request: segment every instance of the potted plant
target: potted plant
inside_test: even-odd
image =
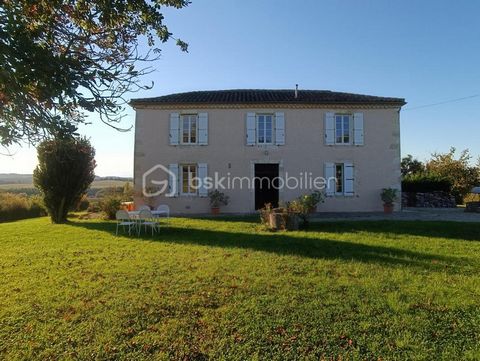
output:
[[[213,190],[208,193],[210,200],[211,212],[216,215],[220,213],[220,206],[223,205],[228,205],[229,201],[229,197],[223,193],[217,190]]]
[[[383,188],[381,194],[381,198],[384,203],[384,213],[389,214],[393,213],[394,205],[393,203],[397,200],[397,189],[389,188]]]
[[[304,201],[306,205],[308,208],[309,213],[313,213],[316,212],[317,206],[320,203],[324,202],[324,196],[322,192],[318,191],[315,191],[311,193],[311,194],[303,196],[304,197]]]

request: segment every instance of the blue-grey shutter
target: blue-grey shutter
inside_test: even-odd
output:
[[[354,127],[353,125],[354,133],[354,145],[364,145],[364,120],[363,113],[354,113]]]
[[[178,145],[179,143],[180,123],[180,117],[179,113],[171,113],[170,116],[170,122],[169,133],[170,145]]]
[[[198,191],[198,195],[201,197],[207,197],[208,195],[208,189],[207,189],[205,181],[208,175],[208,167],[206,163],[198,163],[198,178],[200,182]]]
[[[335,126],[334,113],[328,111],[325,115],[325,144],[328,145],[334,145],[335,143]]]
[[[247,130],[246,138],[246,144],[252,146],[256,144],[256,117],[255,113],[247,113],[246,124],[246,132]]]
[[[275,115],[275,144],[278,145],[284,145],[285,143],[285,117],[283,112],[276,112]]]
[[[207,145],[208,143],[208,113],[199,113],[198,116],[198,144],[201,145]]]
[[[336,182],[335,177],[335,167],[334,163],[330,163],[328,162],[326,163],[325,164],[325,168],[324,175],[326,184],[326,188],[325,190],[326,196],[333,196],[335,193]]]
[[[350,163],[346,162],[345,164],[344,162],[344,195],[347,196],[353,196],[354,194],[354,167],[352,163]]]
[[[174,197],[178,196],[179,192],[179,165],[177,164],[169,164],[169,168],[168,189],[168,193],[165,195],[168,197]]]

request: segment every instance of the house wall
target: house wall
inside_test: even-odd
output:
[[[324,203],[318,206],[318,211],[340,212],[345,211],[381,211],[383,207],[380,197],[381,188],[390,187],[400,189],[400,141],[399,108],[351,108],[347,112],[364,112],[364,146],[342,145],[325,146],[324,121],[326,112],[346,112],[341,108],[250,108],[244,107],[232,109],[216,108],[163,109],[152,107],[136,108],[134,180],[136,193],[136,205],[146,202],[140,195],[142,187],[142,175],[153,166],[161,164],[167,167],[171,163],[208,163],[208,176],[213,176],[214,172],[224,175],[253,177],[253,163],[258,162],[278,162],[280,166],[280,176],[285,175],[297,176],[301,172],[310,172],[315,176],[324,176],[324,162],[352,162],[354,166],[354,197],[339,196],[328,197]],[[246,146],[246,112],[280,112],[285,113],[285,146]],[[169,145],[169,121],[171,112],[189,113],[207,112],[209,120],[208,146]],[[162,195],[146,201],[152,205],[165,204],[170,206],[172,213],[202,213],[209,212],[209,198],[182,196],[171,198]],[[254,212],[254,191],[250,189],[237,189],[223,191],[231,197],[229,205],[222,208],[222,212]],[[285,189],[280,191],[280,201],[287,201],[309,192],[308,190]],[[166,172],[159,170],[150,175],[157,180],[167,180]]]

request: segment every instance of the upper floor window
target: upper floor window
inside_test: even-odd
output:
[[[335,114],[335,144],[351,144],[351,125],[352,127],[351,115],[341,114]]]
[[[273,144],[273,127],[274,125],[273,114],[257,114],[257,144]]]
[[[182,144],[196,144],[197,142],[198,126],[197,128],[198,116],[195,114],[185,114],[181,116],[181,130],[180,128],[182,138],[181,139]]]

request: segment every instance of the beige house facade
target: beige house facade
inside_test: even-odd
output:
[[[208,192],[216,188],[230,197],[229,205],[222,207],[222,213],[250,213],[267,203],[280,204],[318,189],[326,194],[325,202],[318,206],[317,212],[381,211],[383,206],[380,197],[381,188],[394,188],[400,190],[400,111],[405,99],[311,90],[228,90],[223,91],[204,91],[166,95],[162,97],[132,100],[131,104],[136,111],[134,169],[135,205],[148,204],[153,207],[163,204],[169,205],[172,214],[199,214],[210,212]]]

